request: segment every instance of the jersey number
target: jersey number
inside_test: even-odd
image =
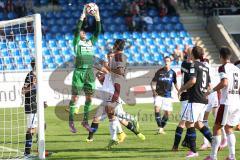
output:
[[[202,73],[202,87],[204,90],[207,86],[207,74],[204,70]]]
[[[233,86],[233,90],[238,90],[238,73],[233,73],[233,82],[234,82]]]

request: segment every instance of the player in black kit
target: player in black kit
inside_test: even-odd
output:
[[[189,73],[191,65],[191,60],[190,55],[185,55],[184,58],[184,60],[181,65],[182,83],[182,85],[186,84],[189,80],[190,78]],[[185,127],[185,122],[187,121],[181,120],[180,121],[176,129],[175,134],[174,144],[172,148],[173,151],[178,151],[178,147],[181,140],[183,130]],[[189,97],[189,92],[186,90],[181,93],[180,100],[182,108],[181,109],[180,118],[181,118],[184,111],[187,105]]]
[[[178,96],[179,94],[180,96],[183,91],[188,90],[190,96],[186,107],[182,115],[181,120],[186,121],[187,134],[186,137],[189,144],[190,150],[191,151],[187,154],[186,158],[191,158],[196,157],[199,155],[196,151],[196,132],[195,127],[200,130],[200,132],[209,140],[210,144],[212,140],[212,135],[209,129],[205,126],[204,126],[202,122],[204,114],[208,101],[206,98],[206,94],[209,89],[210,83],[211,82],[209,74],[209,69],[202,63],[199,61],[204,58],[203,57],[204,53],[202,48],[198,46],[194,46],[191,53],[191,58],[193,62],[190,67],[189,74],[190,79],[183,85],[179,91]]]

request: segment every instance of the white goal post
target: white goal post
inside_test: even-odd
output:
[[[41,18],[40,14],[35,14],[30,16],[29,16],[12,20],[0,21],[0,27],[5,33],[5,28],[10,28],[14,26],[19,26],[19,32],[20,30],[20,26],[28,23],[32,24],[34,30],[32,34],[34,38],[33,40],[35,48],[33,49],[35,53],[34,54],[34,58],[36,62],[36,72],[37,82],[36,86],[37,90],[36,96],[38,124],[38,155],[39,159],[45,159],[45,135],[44,126],[45,122],[44,115],[44,108],[43,93],[44,89],[42,87],[43,76],[42,53],[42,35]],[[2,142],[0,138],[0,150],[9,152],[8,159],[12,158],[12,152],[18,152],[18,147],[21,148],[20,152],[23,152],[24,145],[23,138],[19,139],[19,135],[17,135],[19,141],[17,149],[5,147],[5,143],[11,143],[6,141]],[[9,135],[1,135],[7,133],[4,128],[2,127],[10,127],[4,124],[9,124],[2,121],[8,121],[8,118],[5,118],[5,114],[7,109],[12,108],[19,108],[19,102],[16,102],[16,106],[12,106],[10,107],[6,105],[7,103],[0,103],[0,109],[4,110],[0,116],[4,115],[4,119],[0,119],[0,123],[3,123],[4,125],[0,127],[2,129],[5,131],[0,132],[0,135],[4,137]],[[16,78],[19,73],[26,76],[27,70],[21,71],[18,66],[16,66],[16,69],[4,69],[5,66],[1,66],[1,70],[2,76],[9,76],[13,77],[12,79]],[[12,125],[12,124],[17,123],[18,119],[16,117],[20,116],[20,111],[14,114],[15,111],[11,111],[10,113],[14,113],[9,119],[16,119],[16,121],[8,123]],[[10,82],[8,84],[8,77],[6,78],[0,78],[0,87],[5,88]],[[5,34],[6,41],[1,41],[0,43],[6,43],[5,46],[11,43],[18,44],[19,42],[14,39],[9,42],[8,41]],[[23,126],[17,126],[15,130],[21,130],[21,135],[24,134],[22,130]],[[20,79],[16,80],[22,85],[25,79]],[[5,51],[10,52],[11,48],[7,47]],[[0,101],[3,101],[2,93],[1,89],[1,94]],[[11,128],[11,133],[18,132]],[[15,88],[20,88],[23,87],[19,85]],[[13,65],[19,65],[15,61]],[[5,158],[1,156],[2,152],[0,155],[0,159]],[[7,65],[1,62],[0,66],[1,65]],[[20,46],[17,46],[20,51],[21,52]],[[1,53],[1,58],[5,58]],[[18,154],[17,156],[21,157],[19,152]],[[22,115],[25,113],[21,111]],[[25,116],[24,117],[24,121],[26,121]],[[11,140],[13,137],[11,134]],[[15,144],[11,144],[12,147]],[[21,53],[19,57],[21,58]],[[5,94],[5,98],[6,96],[8,94]],[[15,57],[12,58],[15,59]]]

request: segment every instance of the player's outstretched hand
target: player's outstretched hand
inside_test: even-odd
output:
[[[96,11],[94,15],[94,16],[96,20],[96,21],[100,21],[100,17],[99,8],[96,4]]]

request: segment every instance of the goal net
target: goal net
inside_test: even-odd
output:
[[[31,154],[34,154],[41,159],[45,159],[45,150],[44,127],[44,111],[43,102],[41,94],[42,72],[42,43],[41,22],[41,18],[39,14],[34,15],[7,21],[0,21],[0,96],[0,159],[19,159],[24,158],[25,146],[32,144],[31,149]],[[26,134],[29,128],[35,128],[36,132],[32,136],[32,142],[27,138]],[[32,69],[31,62],[33,63],[35,59],[35,69]],[[36,133],[38,133],[38,138],[36,138]],[[31,118],[30,114],[34,115]]]

